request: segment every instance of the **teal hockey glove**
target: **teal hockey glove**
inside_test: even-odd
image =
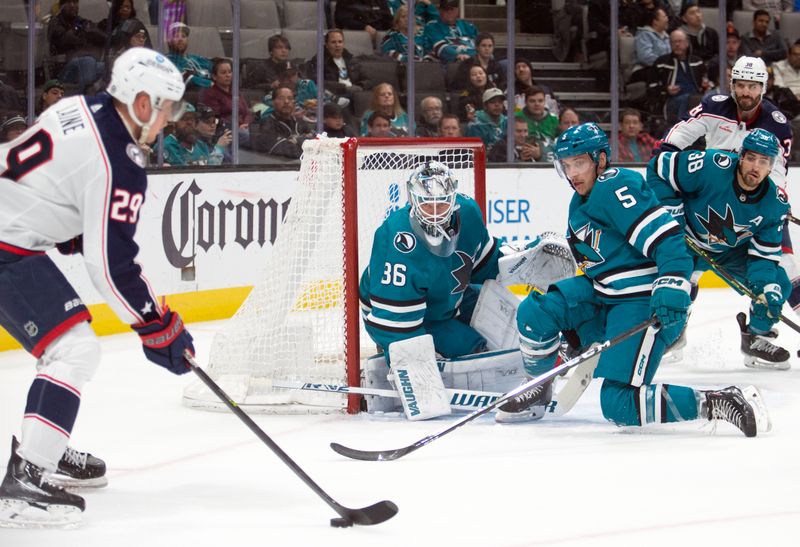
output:
[[[675,276],[663,276],[656,279],[653,283],[650,303],[651,313],[656,317],[663,327],[668,327],[686,322],[688,309],[691,304],[691,286],[688,280]]]

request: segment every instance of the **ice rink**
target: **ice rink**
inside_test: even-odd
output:
[[[331,529],[328,520],[336,515],[232,414],[196,411],[181,407],[181,391],[191,376],[175,377],[144,360],[137,337],[131,334],[103,338],[104,358],[96,378],[84,391],[83,403],[71,445],[98,455],[109,463],[109,487],[83,492],[88,503],[82,527],[72,531],[0,530],[1,547],[218,546],[485,546],[490,547],[632,545],[798,545],[800,536],[800,385],[800,336],[781,324],[779,341],[793,354],[791,372],[751,371],[742,365],[735,313],[746,308],[746,301],[729,290],[702,290],[690,321],[688,344],[682,363],[661,365],[657,381],[704,387],[755,384],[760,388],[772,415],[773,432],[750,440],[728,424],[720,422],[715,433],[707,422],[622,429],[603,421],[598,404],[599,381],[595,381],[573,411],[561,419],[509,426],[496,425],[488,415],[395,462],[362,462],[343,459],[328,448],[331,441],[366,449],[398,448],[445,427],[452,418],[414,423],[395,418],[360,416],[255,416],[261,427],[336,500],[349,507],[362,507],[386,498],[401,508],[396,518],[377,526]],[[0,354],[0,458],[7,461],[12,434],[18,433],[26,392],[34,372],[33,359],[21,351]],[[191,325],[201,365],[219,323]]]

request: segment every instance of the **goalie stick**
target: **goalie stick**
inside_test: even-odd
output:
[[[397,514],[398,508],[392,501],[384,500],[367,507],[356,509],[345,507],[338,503],[307,475],[303,469],[293,460],[243,411],[236,404],[197,364],[192,354],[186,351],[184,357],[187,365],[215,395],[219,397],[238,418],[288,466],[291,470],[341,517],[332,519],[331,526],[346,526],[351,524],[370,525],[382,523]]]
[[[585,372],[579,367],[568,377],[547,407],[547,413],[556,416],[562,416],[572,409],[591,381],[591,375],[595,366],[590,366]],[[280,388],[333,393],[370,395],[394,398],[402,397],[396,390],[347,386],[343,385],[283,380],[271,380],[272,387]],[[487,406],[503,396],[503,393],[457,389],[447,389],[450,400],[450,405],[453,409],[469,411]]]
[[[470,413],[439,432],[434,433],[402,448],[385,450],[373,451],[360,450],[347,447],[338,443],[330,443],[331,448],[340,455],[350,458],[367,461],[385,461],[396,460],[442,437],[481,416],[498,407],[519,394],[544,384],[562,373],[574,368],[607,349],[650,327],[658,328],[657,320],[653,317],[612,338],[590,348],[577,356],[515,388],[488,406]]]
[[[739,281],[722,266],[707,252],[698,246],[696,242],[686,236],[687,244],[692,250],[706,261],[712,267],[714,271],[722,277],[729,286],[753,300],[757,300],[757,295],[755,295],[751,289]],[[794,330],[800,333],[800,327],[794,322],[781,313],[779,319]]]

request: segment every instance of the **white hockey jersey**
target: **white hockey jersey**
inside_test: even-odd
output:
[[[736,103],[730,95],[714,95],[703,99],[699,105],[690,111],[687,119],[679,122],[672,127],[664,138],[660,147],[661,151],[684,150],[702,136],[706,139],[706,149],[717,149],[738,152],[745,137],[752,129],[761,128],[767,130],[776,135],[783,149],[783,154],[773,167],[770,177],[779,187],[786,189],[787,164],[792,144],[792,129],[787,119],[774,104],[763,98],[756,116],[747,122],[739,120]]]
[[[135,260],[139,250],[134,238],[140,208],[144,202],[147,183],[144,155],[131,136],[107,93],[94,97],[70,97],[60,101],[45,111],[34,125],[13,141],[0,146],[0,253],[23,256],[39,253],[76,238],[81,241],[86,267],[93,283],[119,317],[130,325],[157,319],[162,315],[157,300]]]

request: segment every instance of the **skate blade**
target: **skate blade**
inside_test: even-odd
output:
[[[748,368],[763,370],[777,370],[782,371],[791,369],[791,365],[789,361],[777,362],[776,363],[763,361],[751,356],[745,356],[744,365]]]
[[[499,410],[496,411],[495,416],[495,423],[520,423],[536,421],[542,419],[545,413],[545,407],[541,406],[535,406],[520,412],[506,412]]]
[[[756,423],[756,428],[758,433],[766,433],[770,431],[772,426],[768,411],[759,390],[753,385],[742,388],[742,393],[745,399],[752,407],[755,415]]]
[[[674,349],[667,352],[663,355],[661,359],[660,364],[673,364],[681,362],[683,359],[683,349]]]
[[[101,488],[107,486],[108,480],[106,476],[98,477],[90,479],[78,479],[57,473],[49,476],[48,479],[53,483],[66,489],[72,490],[88,488]]]
[[[0,498],[0,528],[28,528],[51,529],[72,529],[78,527],[82,520],[80,508],[69,505],[60,505],[38,506],[21,500]]]

